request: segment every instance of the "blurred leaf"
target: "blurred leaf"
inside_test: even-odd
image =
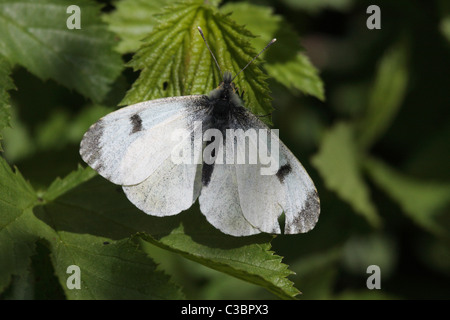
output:
[[[366,277],[367,267],[371,265],[378,265],[382,271],[382,276],[384,280],[388,279],[394,271],[397,263],[396,258],[398,255],[396,243],[390,238],[384,234],[376,233],[377,234],[361,235],[356,235],[350,238],[345,244],[343,249],[342,262],[347,271],[359,277]]]
[[[82,137],[89,127],[93,123],[103,116],[112,111],[113,109],[98,105],[90,105],[80,110],[75,116],[71,114],[64,109],[58,109],[51,113],[49,119],[37,125],[37,129],[35,134],[31,134],[28,127],[18,119],[15,112],[13,112],[11,124],[12,128],[7,128],[4,133],[5,157],[9,162],[16,163],[26,158],[30,159],[38,152],[48,151],[54,152],[65,147],[69,144],[79,144]]]
[[[450,16],[445,16],[441,21],[440,25],[440,29],[442,33],[449,42],[450,42]]]
[[[103,16],[104,21],[108,23],[109,29],[120,37],[120,41],[116,47],[117,51],[123,54],[126,53],[134,53],[142,45],[142,41],[145,36],[148,35],[159,22],[155,14],[161,12],[163,7],[168,3],[175,2],[171,0],[156,1],[140,0],[129,0],[127,1],[115,1],[116,10]]]
[[[450,137],[450,120],[449,118],[446,124],[437,129],[433,135],[426,139],[425,143],[421,143],[416,149],[414,153],[408,156],[407,162],[403,168],[412,175],[420,179],[443,181],[450,181],[450,170],[444,170],[448,165],[448,159],[450,159],[450,148],[448,148]]]
[[[375,81],[372,91],[370,94],[365,117],[364,117],[359,125],[358,141],[363,147],[368,148],[388,129],[401,106],[405,94],[408,78],[407,61],[407,57],[405,45],[401,43],[393,47],[384,55],[379,64]]]
[[[0,292],[2,292],[10,282],[13,275],[20,276],[24,276],[31,261],[30,257],[34,252],[34,241],[38,238],[30,232],[30,222],[33,218],[32,213],[32,208],[38,201],[37,197],[33,189],[24,179],[17,169],[14,173],[4,159],[0,156],[0,258]]]
[[[300,9],[305,10],[311,13],[316,14],[322,10],[327,9],[331,9],[343,11],[349,9],[353,4],[353,0],[317,0],[313,1],[305,0],[282,0],[286,5],[294,9]]]
[[[294,279],[298,279],[295,284],[302,290],[302,295],[298,298],[307,300],[318,299],[328,299],[332,297],[332,294],[338,272],[337,268],[342,252],[342,248],[333,248],[323,252],[302,256],[298,260],[298,261],[291,264],[291,268],[296,274]]]
[[[259,36],[251,39],[251,43],[258,51],[263,49],[272,38],[277,38],[277,42],[267,51],[263,54],[266,60],[264,67],[270,76],[294,92],[298,90],[306,94],[312,95],[323,101],[325,99],[324,92],[324,87],[317,70],[311,63],[308,57],[303,53],[303,49],[300,45],[299,37],[296,33],[286,22],[282,16],[273,14],[273,12],[270,8],[242,2],[237,3],[228,3],[220,9],[224,12],[232,12],[232,18],[238,22],[243,24],[254,34]]]
[[[365,167],[375,183],[400,205],[404,212],[419,225],[435,233],[441,234],[450,230],[450,225],[449,221],[440,221],[439,216],[450,202],[450,183],[440,183],[421,181],[405,175],[388,166],[381,161],[371,157],[367,157],[364,162]]]
[[[3,133],[4,156],[9,162],[14,163],[34,153],[36,149],[36,146],[27,126],[22,122],[18,118],[17,113],[18,113],[16,108],[10,108],[11,116],[10,127],[4,128]]]
[[[91,124],[95,122],[100,118],[112,111],[110,108],[98,105],[89,105],[81,110],[76,116],[71,115],[63,109],[61,110],[55,110],[47,121],[39,126],[35,138],[35,145],[39,150],[56,149],[66,145],[69,143],[74,143],[78,144],[82,138],[84,133],[87,131]]]
[[[320,173],[327,187],[331,190],[335,191],[342,199],[350,204],[355,211],[363,215],[373,226],[377,226],[381,223],[375,207],[370,199],[369,190],[362,176],[360,158],[354,136],[354,130],[349,124],[343,123],[339,123],[325,133],[319,152],[313,157],[312,162]]]
[[[358,79],[358,81],[348,83],[344,82],[336,86],[328,99],[331,105],[336,112],[340,117],[353,119],[357,118],[361,118],[361,115],[365,113],[369,88],[367,83],[363,82]]]
[[[1,141],[3,139],[2,132],[4,128],[10,126],[11,114],[10,108],[9,95],[7,91],[15,88],[15,87],[10,76],[11,71],[11,67],[4,57],[0,55],[0,151],[3,151]]]
[[[131,104],[156,98],[194,94],[205,94],[215,88],[222,80],[209,52],[197,30],[197,26],[201,26],[209,45],[214,53],[222,70],[231,72],[235,74],[256,55],[249,42],[251,35],[247,30],[237,24],[226,15],[219,13],[216,7],[206,4],[200,0],[183,2],[166,8],[163,14],[159,16],[161,22],[144,41],[144,44],[134,56],[129,65],[135,70],[141,70],[140,76],[128,92],[121,104]],[[268,87],[264,80],[264,75],[256,64],[252,64],[235,82],[240,91],[244,91],[246,105],[254,114],[266,114],[272,111]]]
[[[416,248],[417,254],[421,259],[421,262],[427,265],[430,269],[441,273],[450,278],[450,242],[443,242],[438,238],[422,237],[424,238],[417,239],[418,245]]]
[[[112,83],[122,71],[122,62],[119,55],[113,51],[113,36],[106,30],[106,26],[100,20],[100,6],[91,1],[84,0],[76,1],[81,10],[81,29],[67,29],[66,20],[70,15],[66,13],[67,8],[75,3],[69,0],[23,0],[19,2],[12,0],[0,0],[0,28],[1,32],[0,43],[0,52],[12,63],[24,66],[31,72],[44,80],[51,78],[69,88],[75,89],[85,96],[97,101],[102,100],[108,92]]]

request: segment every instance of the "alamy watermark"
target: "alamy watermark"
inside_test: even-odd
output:
[[[176,164],[199,164],[203,163],[210,164],[257,164],[261,166],[260,171],[261,175],[272,175],[276,174],[279,168],[279,129],[257,129],[251,128],[244,131],[243,129],[226,129],[224,138],[222,131],[215,129],[208,129],[203,132],[201,121],[196,121],[193,125],[194,130],[178,129],[172,133],[172,141],[180,141],[172,151],[171,156],[172,161]]]
[[[81,29],[81,10],[79,6],[75,5],[71,5],[67,7],[66,12],[68,14],[72,14],[67,18],[66,23],[67,28],[71,30],[76,29]]]
[[[368,18],[366,22],[366,25],[369,30],[377,29],[377,30],[381,29],[381,10],[379,6],[375,5],[369,5],[366,11],[367,14],[371,14]]]
[[[66,284],[67,288],[71,290],[74,289],[81,289],[81,271],[79,266],[75,265],[70,265],[69,267],[68,265],[66,272],[67,274],[71,274],[67,279]]]
[[[367,279],[366,284],[367,288],[371,290],[376,289],[381,289],[381,270],[379,266],[377,265],[371,265],[367,267],[366,273],[371,274]]]

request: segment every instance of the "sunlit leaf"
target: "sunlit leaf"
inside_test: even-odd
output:
[[[142,45],[142,41],[146,35],[150,33],[158,22],[157,18],[155,14],[159,13],[166,4],[174,1],[167,0],[159,1],[137,0],[130,0],[126,1],[115,1],[116,10],[104,16],[104,21],[108,23],[109,29],[119,36],[120,40],[116,48],[119,53],[130,53],[134,52]]]
[[[242,2],[237,3],[228,3],[220,8],[224,12],[228,12],[232,13],[231,18],[235,19],[238,23],[243,24],[257,37],[251,39],[252,45],[258,50],[262,50],[272,38],[276,38],[277,42],[268,49],[263,55],[265,62],[263,66],[267,71],[268,75],[295,92],[300,91],[306,94],[313,95],[321,100],[325,100],[324,91],[324,86],[318,74],[317,70],[312,64],[300,44],[300,38],[285,21],[283,17],[279,15],[275,15],[270,8]]]
[[[156,26],[144,41],[143,45],[135,55],[130,63],[134,70],[141,70],[140,76],[125,97],[121,104],[131,104],[147,100],[163,97],[196,94],[206,94],[217,86],[222,80],[219,72],[197,29],[198,25],[202,28],[211,49],[214,53],[223,72],[228,70],[234,75],[253,58],[256,54],[249,42],[251,35],[244,27],[238,25],[228,16],[220,13],[214,6],[206,4],[202,1],[191,1],[176,4],[165,9],[164,14],[159,16],[162,22]],[[237,87],[244,92],[245,106],[256,114],[268,114],[272,109],[270,102],[269,91],[263,74],[256,64],[252,64],[248,69],[235,80]]]

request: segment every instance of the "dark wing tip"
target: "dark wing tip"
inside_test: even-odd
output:
[[[306,233],[314,228],[318,220],[320,213],[320,200],[316,189],[308,194],[303,209],[289,221],[286,219],[285,234],[289,234]]]

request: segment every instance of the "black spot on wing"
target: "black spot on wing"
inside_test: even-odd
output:
[[[131,132],[132,134],[140,131],[143,129],[142,125],[142,121],[141,117],[137,114],[135,114],[129,118],[133,127]]]
[[[285,178],[292,170],[292,168],[289,163],[286,164],[280,167],[276,174],[277,177],[281,183],[283,183]]]

